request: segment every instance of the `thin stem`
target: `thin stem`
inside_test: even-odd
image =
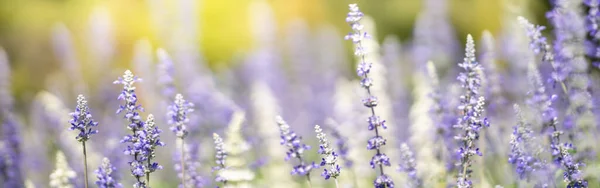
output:
[[[151,165],[151,160],[149,155],[147,158],[147,161],[148,169],[146,169],[147,173],[146,171],[146,185],[149,186],[150,184],[150,168],[152,164]]]
[[[313,187],[311,181],[310,177],[310,173],[307,173],[306,175],[308,184],[310,185],[308,186],[312,188]]]
[[[85,188],[88,188],[88,182],[87,165],[87,155],[85,141],[83,141],[82,144],[83,148],[84,164],[84,184]]]
[[[358,187],[358,182],[356,176],[356,172],[355,174],[354,170],[350,170],[353,181],[354,186],[352,187]]]
[[[336,187],[337,188],[339,188],[339,184],[337,178],[334,179],[334,180]]]
[[[184,143],[184,139],[182,137],[181,140],[181,158],[180,163],[181,167],[182,175],[181,183],[183,188],[186,188],[185,181],[186,177],[185,175],[185,171],[184,158],[185,160],[184,154],[185,156],[184,147],[185,147]]]

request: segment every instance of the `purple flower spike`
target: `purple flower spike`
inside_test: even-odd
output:
[[[114,178],[112,172],[116,171],[116,167],[112,166],[109,159],[107,158],[103,158],[101,166],[95,171],[98,180],[96,181],[96,185],[100,188],[122,188],[122,185]]]
[[[454,127],[462,130],[465,134],[460,134],[454,137],[461,143],[458,152],[460,159],[457,164],[459,168],[457,183],[458,188],[472,188],[472,183],[470,179],[472,171],[471,168],[474,155],[483,155],[475,145],[475,144],[479,138],[479,132],[481,128],[489,126],[487,119],[483,117],[485,101],[485,98],[478,93],[481,85],[481,65],[476,61],[474,40],[470,34],[467,38],[464,61],[458,65],[465,70],[459,74],[458,79],[461,83],[465,93],[460,97],[461,102],[458,108],[462,113],[462,117],[458,118],[457,123]]]
[[[334,152],[334,151],[329,142],[325,134],[319,125],[315,125],[315,131],[317,135],[320,145],[319,153],[323,156],[322,161],[320,164],[321,166],[325,166],[325,165],[329,166],[329,171],[326,167],[321,175],[322,176],[327,180],[327,179],[332,178],[337,179],[337,178],[340,174],[340,167],[337,163],[338,158],[338,154]]]
[[[376,154],[372,158],[370,164],[372,168],[379,167],[379,177],[374,181],[374,185],[393,187],[393,182],[384,174],[383,166],[390,166],[389,158],[381,152],[380,147],[385,145],[385,139],[379,136],[379,128],[385,129],[385,121],[375,114],[375,108],[378,104],[377,97],[373,96],[371,92],[371,88],[374,82],[369,76],[372,64],[365,61],[366,50],[363,46],[362,41],[369,38],[369,35],[363,31],[364,27],[360,22],[360,21],[364,15],[359,9],[358,4],[349,4],[349,12],[345,21],[351,26],[352,30],[346,37],[345,40],[351,40],[355,45],[354,53],[360,60],[356,71],[358,76],[361,77],[361,86],[368,92],[368,97],[362,100],[364,106],[370,109],[371,115],[367,120],[369,123],[368,130],[374,130],[375,136],[368,141],[367,146],[368,150],[375,150]]]
[[[279,127],[281,138],[281,144],[288,148],[285,159],[286,161],[292,158],[298,159],[299,163],[295,166],[291,172],[292,175],[307,176],[309,183],[310,181],[310,171],[315,168],[320,166],[314,163],[315,162],[309,163],[305,162],[303,156],[304,150],[308,150],[312,147],[302,143],[302,138],[295,133],[295,132],[291,130],[288,124],[280,116],[276,116],[276,121]]]
[[[72,117],[69,123],[71,124],[70,130],[77,130],[80,132],[76,138],[79,142],[85,142],[89,139],[91,135],[98,133],[98,130],[92,129],[98,125],[98,122],[94,121],[88,107],[87,101],[83,95],[79,95],[77,98],[77,104],[75,112],[69,113]]]
[[[188,113],[193,112],[194,104],[185,100],[181,94],[177,94],[175,97],[175,100],[173,104],[169,106],[168,112],[167,116],[171,118],[167,122],[172,125],[171,129],[176,135],[178,137],[182,139],[187,136],[188,132],[186,124],[189,123]]]

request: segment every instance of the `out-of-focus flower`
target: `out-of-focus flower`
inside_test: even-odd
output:
[[[543,36],[541,32],[546,28],[543,26],[535,25],[531,24],[528,20],[522,17],[518,17],[518,22],[526,31],[530,41],[530,49],[536,54],[542,53],[542,61],[548,63],[552,66],[553,70],[552,74],[553,86],[556,86],[556,84],[560,84],[561,87],[566,94],[567,90],[565,83],[566,78],[568,75],[570,70],[564,63],[559,61],[555,61],[554,51],[553,53],[552,47],[547,41],[546,37]]]
[[[592,64],[597,67],[600,67],[600,31],[599,33],[600,27],[600,0],[584,0],[584,4],[588,7],[588,13],[586,16],[586,23],[587,39],[585,43],[586,53],[587,57],[591,60]]]
[[[303,158],[304,151],[312,148],[302,142],[302,138],[295,133],[295,132],[291,130],[288,124],[284,121],[282,117],[276,116],[276,122],[279,127],[281,138],[281,144],[288,148],[285,159],[286,161],[292,158],[298,159],[299,163],[298,165],[294,166],[291,172],[292,175],[297,175],[301,176],[305,175],[309,178],[310,172],[313,168],[317,168],[320,166],[313,162],[307,164]]]
[[[513,131],[510,142],[511,149],[510,153],[508,157],[508,162],[513,165],[519,178],[528,180],[532,178],[532,174],[545,168],[545,164],[538,156],[542,149],[537,142],[532,129],[531,124],[528,123],[523,116],[523,113],[520,107],[515,103],[514,108],[517,118],[517,125],[513,127]]]
[[[403,143],[400,148],[400,154],[401,152],[400,159],[400,163],[398,169],[399,170],[407,174],[408,176],[408,181],[406,185],[408,187],[415,188],[422,187],[422,181],[417,175],[416,164],[413,152],[411,150],[407,144]]]
[[[102,161],[101,165],[95,172],[98,180],[94,183],[100,188],[121,188],[122,186],[118,181],[118,180],[113,177],[113,172],[116,171],[116,167],[112,166],[109,159],[107,158],[103,158]]]
[[[215,162],[217,166],[213,167],[213,170],[217,171],[217,174],[215,180],[217,182],[222,182],[226,184],[227,180],[220,176],[219,173],[222,170],[226,168],[225,162],[227,157],[227,152],[225,151],[223,139],[217,134],[213,132],[213,136],[215,147]]]
[[[76,174],[69,166],[67,160],[65,156],[62,152],[58,151],[56,155],[56,166],[54,171],[50,176],[50,184],[49,184],[51,188],[72,188],[74,187],[72,183],[77,175]]]

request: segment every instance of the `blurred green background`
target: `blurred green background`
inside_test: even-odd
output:
[[[62,23],[71,31],[77,60],[83,64],[90,59],[90,49],[88,44],[93,36],[89,34],[91,16],[94,11],[100,11],[108,15],[113,31],[115,54],[111,61],[112,65],[125,66],[132,60],[134,43],[140,39],[148,39],[154,48],[164,46],[165,41],[159,38],[159,30],[170,25],[153,21],[153,14],[148,1],[140,0],[1,0],[0,5],[0,44],[8,53],[13,71],[13,88],[18,101],[43,88],[43,81],[48,74],[59,69],[60,63],[53,50],[52,39],[52,31],[58,23]],[[243,53],[252,48],[252,26],[248,18],[250,0],[202,0],[195,2],[194,7],[197,12],[192,14],[197,25],[198,38],[195,42],[211,68],[230,66],[235,54]],[[507,11],[518,9],[522,12],[526,12],[540,24],[545,24],[544,13],[549,7],[548,2],[540,0],[448,0],[448,16],[458,36],[464,36],[469,32],[477,36],[486,29],[496,34],[500,31]],[[299,19],[307,21],[311,27],[326,25],[334,25],[340,34],[347,31],[348,27],[344,21],[347,10],[347,4],[358,2],[345,0],[267,0],[274,10],[279,36],[289,22]],[[363,12],[374,17],[377,26],[379,39],[391,34],[399,36],[402,41],[410,40],[416,16],[423,6],[422,1],[416,0],[360,0],[359,3]],[[161,12],[154,17],[169,17],[181,13],[174,1],[164,1],[168,3],[160,7]]]

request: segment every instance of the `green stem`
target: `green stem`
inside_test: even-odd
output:
[[[307,177],[307,181],[309,185],[310,188],[312,188],[313,187],[311,181],[310,177],[310,173],[309,173],[305,176]]]
[[[334,179],[336,187],[336,188],[340,188],[339,187],[338,179],[336,178]]]
[[[181,140],[181,158],[180,163],[181,167],[182,175],[181,183],[183,188],[186,188],[185,181],[186,175],[185,177],[185,173],[184,158],[185,160],[184,154],[185,156],[184,147],[185,147],[184,143],[184,139],[182,137]]]
[[[83,149],[84,165],[84,184],[85,188],[88,188],[88,181],[87,166],[88,166],[87,163],[87,155],[85,141],[82,142]]]

